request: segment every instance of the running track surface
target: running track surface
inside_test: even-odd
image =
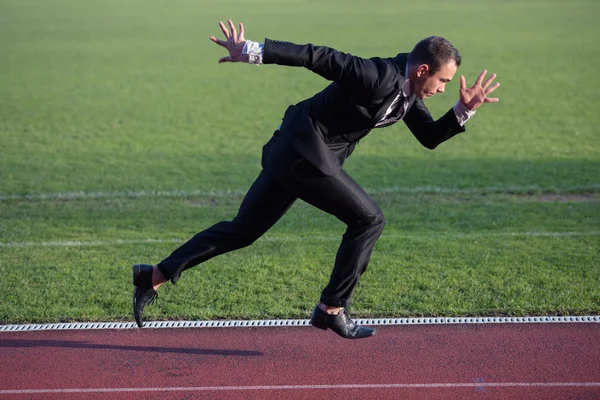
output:
[[[381,326],[374,337],[361,340],[344,340],[329,331],[325,332],[311,327],[153,329],[48,331],[0,333],[0,399],[268,399],[600,399],[600,324],[596,323],[554,324],[514,324]]]

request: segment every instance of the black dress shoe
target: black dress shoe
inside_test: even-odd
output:
[[[365,327],[357,325],[354,323],[344,309],[340,313],[333,315],[327,313],[317,306],[314,310],[310,322],[312,326],[325,330],[329,328],[342,337],[350,339],[356,339],[369,337],[375,335],[375,329]]]
[[[152,280],[153,265],[137,264],[133,266],[133,283],[135,287],[133,293],[133,308],[134,316],[137,324],[140,329],[143,325],[142,315],[144,308],[147,304],[152,304],[159,294],[153,289]]]

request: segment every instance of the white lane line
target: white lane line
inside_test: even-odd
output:
[[[248,189],[215,189],[213,190],[174,190],[162,191],[158,190],[138,191],[133,190],[88,192],[84,191],[38,193],[22,194],[6,194],[0,195],[0,201],[13,200],[65,200],[88,199],[104,199],[128,197],[132,198],[161,197],[228,196],[243,196]],[[366,191],[372,194],[424,194],[428,193],[435,194],[492,194],[497,193],[512,194],[535,193],[550,193],[561,194],[600,190],[600,183],[593,184],[555,187],[549,186],[525,185],[496,186],[476,188],[466,188],[433,186],[407,187],[397,186],[374,188],[367,188]]]
[[[456,238],[471,239],[491,237],[563,237],[596,236],[600,235],[600,231],[589,231],[577,232],[578,231],[556,232],[530,231],[532,232],[494,232],[472,233],[455,233],[433,232],[425,234],[396,234],[384,235],[378,240],[401,239],[438,238],[442,237],[447,238]],[[188,239],[158,239],[149,238],[145,239],[119,239],[104,241],[100,240],[94,241],[59,241],[37,242],[0,242],[0,247],[14,248],[23,247],[73,247],[96,246],[107,246],[137,244],[183,243]],[[273,242],[288,241],[295,242],[316,240],[321,241],[330,240],[337,241],[341,240],[341,234],[337,235],[333,234],[329,235],[312,235],[308,236],[304,233],[300,235],[263,236],[260,241],[269,241]]]
[[[67,247],[90,246],[109,246],[116,245],[139,244],[172,243],[182,243],[186,240],[178,239],[139,239],[129,240],[115,239],[117,240],[105,241],[62,241],[40,242],[12,242],[4,243],[0,242],[0,247]]]
[[[239,391],[262,390],[295,390],[344,389],[401,389],[424,388],[468,388],[487,387],[532,388],[583,387],[600,387],[600,382],[513,382],[479,383],[425,383],[403,384],[350,384],[328,385],[281,385],[247,386],[211,386],[189,387],[150,387],[128,388],[75,388],[53,389],[26,389],[0,390],[0,395],[29,394],[83,393],[105,393],[128,392],[169,392],[184,391],[189,392],[212,391]]]
[[[527,316],[523,317],[434,317],[412,318],[358,318],[353,321],[360,325],[385,326],[442,325],[477,325],[502,324],[600,324],[600,316]],[[286,320],[217,320],[195,321],[157,321],[145,323],[144,329],[183,329],[206,328],[262,328],[285,327],[311,327],[309,320],[293,319]],[[74,323],[37,324],[5,325],[0,325],[0,334],[5,333],[43,331],[86,330],[107,330],[138,329],[134,322],[76,322]]]

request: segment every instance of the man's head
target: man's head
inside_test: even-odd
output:
[[[408,55],[408,75],[411,87],[411,91],[418,97],[422,99],[432,96],[439,92],[444,92],[445,86],[454,76],[461,63],[461,57],[457,49],[452,46],[449,41],[441,37],[433,36],[421,40]]]

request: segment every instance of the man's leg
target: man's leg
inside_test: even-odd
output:
[[[356,325],[351,319],[344,308],[349,304],[351,295],[361,275],[366,269],[374,244],[382,232],[385,222],[382,212],[374,200],[343,170],[333,176],[325,176],[305,160],[300,159],[291,163],[288,168],[274,169],[274,176],[281,185],[294,195],[314,206],[335,216],[346,224],[347,228],[337,254],[334,267],[327,287],[323,290],[320,303],[314,310],[310,320],[311,325],[321,329],[330,329],[344,338],[353,339],[367,338],[375,334],[375,329]]]
[[[266,172],[262,171],[247,193],[241,205],[237,215],[233,220],[220,222],[197,234],[158,264],[158,268],[166,280],[171,279],[174,284],[183,270],[190,268],[221,254],[250,245],[267,231],[281,218],[294,202],[296,198],[273,180]]]
[[[184,269],[190,268],[213,257],[251,244],[275,224],[294,202],[296,198],[276,183],[264,170],[256,180],[246,195],[235,218],[231,221],[223,221],[197,234],[191,239],[173,252],[170,256],[156,266],[139,264],[133,266],[133,281],[134,285],[133,302],[133,311],[136,322],[139,327],[143,326],[142,314],[146,304],[151,303],[157,294],[156,290],[170,278],[174,284]]]
[[[322,293],[321,302],[329,307],[345,307],[349,305],[351,295],[360,277],[367,267],[374,244],[381,234],[385,224],[383,213],[375,201],[343,170],[334,176],[324,176],[305,160],[295,165],[286,175],[277,176],[278,182],[295,195],[310,204],[326,212],[335,216],[348,225],[337,253],[335,264],[328,284]]]

